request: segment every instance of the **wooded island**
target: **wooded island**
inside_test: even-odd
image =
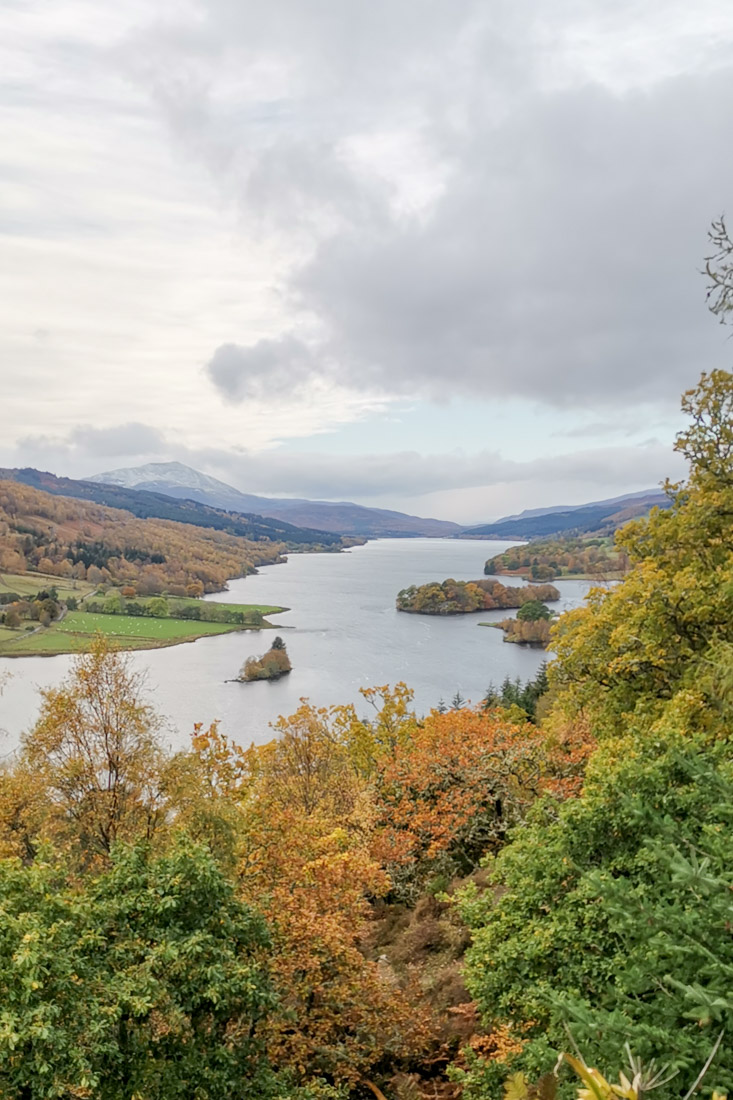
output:
[[[411,586],[400,591],[396,599],[397,610],[404,612],[431,615],[458,615],[478,611],[520,607],[531,599],[544,603],[558,600],[560,596],[558,589],[550,584],[509,587],[497,581],[480,579],[466,582],[448,579],[442,582],[429,583],[421,586]]]

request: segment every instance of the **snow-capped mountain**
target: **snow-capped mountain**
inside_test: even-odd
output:
[[[181,499],[188,499],[231,511],[251,513],[288,522],[297,526],[313,528],[333,533],[371,537],[408,535],[447,536],[459,533],[462,527],[452,522],[415,517],[394,511],[361,506],[350,502],[313,501],[297,498],[271,498],[243,493],[229,485],[178,462],[164,462],[105,472],[86,479],[94,482],[159,493]]]

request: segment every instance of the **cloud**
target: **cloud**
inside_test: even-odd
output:
[[[609,486],[651,487],[673,472],[681,472],[681,465],[667,446],[651,443],[643,447],[609,447],[557,455],[549,455],[529,461],[506,460],[497,452],[484,451],[473,454],[404,452],[339,456],[312,453],[272,452],[265,456],[239,456],[202,451],[197,458],[224,473],[238,487],[261,494],[291,495],[336,500],[351,499],[371,501],[377,498],[417,497],[441,491],[531,482],[535,494],[542,484],[563,485],[569,492],[576,483],[597,485],[600,491]]]
[[[239,403],[247,399],[263,399],[277,395],[290,394],[317,372],[313,355],[306,345],[294,337],[285,337],[272,340],[263,339],[249,347],[241,347],[235,344],[224,344],[218,347],[205,367],[205,372],[221,395],[232,402]]]
[[[484,6],[476,0],[445,4],[381,0],[358,12],[333,0],[304,7],[293,0],[273,0],[266,14],[239,0],[201,0],[202,33],[198,49],[158,24],[146,40],[144,81],[185,151],[205,164],[247,224],[288,243],[292,259],[280,273],[279,289],[290,317],[314,326],[294,365],[287,354],[300,328],[288,326],[257,344],[237,341],[244,369],[222,367],[222,377],[259,377],[263,353],[282,347],[285,375],[324,375],[354,389],[373,388],[443,400],[455,391],[484,400],[518,396],[546,403],[598,409],[635,401],[669,403],[724,351],[720,334],[706,315],[700,268],[708,223],[726,204],[733,165],[727,105],[733,95],[733,17],[708,0],[692,21],[683,2],[552,4],[528,0]],[[273,393],[279,392],[280,360],[275,355]],[[241,400],[235,386],[221,391]]]
[[[24,462],[56,464],[61,463],[75,467],[80,461],[87,464],[89,460],[102,460],[125,456],[139,460],[140,456],[151,457],[163,454],[168,445],[160,429],[136,421],[124,424],[103,428],[90,425],[78,425],[65,435],[29,435],[21,438],[17,444],[17,461]]]
[[[89,455],[104,457],[111,456],[145,454],[159,454],[165,447],[164,435],[159,429],[142,423],[131,422],[122,425],[106,428],[97,428],[89,425],[77,427],[71,434],[71,443]]]
[[[644,445],[595,448],[564,454],[549,454],[526,461],[506,458],[497,450],[431,452],[403,451],[341,455],[280,449],[258,453],[226,450],[216,447],[192,448],[173,438],[167,439],[155,428],[138,423],[105,429],[79,425],[64,438],[32,437],[23,440],[15,458],[22,460],[30,453],[67,468],[82,469],[86,474],[101,472],[103,460],[126,455],[138,462],[151,458],[181,461],[193,467],[216,475],[243,491],[260,495],[297,496],[316,499],[373,501],[379,498],[415,497],[458,489],[525,484],[536,487],[549,483],[571,489],[575,485],[650,487],[669,475],[682,476],[682,462],[669,446],[651,440]]]
[[[183,6],[152,0],[108,6],[65,0],[52,7],[32,0],[10,7],[0,52],[7,129],[6,264],[0,287],[7,310],[0,353],[8,368],[0,410],[0,433],[7,442],[25,434],[25,460],[91,471],[125,458],[199,456],[261,491],[334,496],[458,493],[456,486],[513,485],[541,504],[550,468],[564,485],[581,485],[582,459],[561,453],[594,433],[571,421],[643,423],[649,437],[702,368],[725,364],[730,348],[705,311],[700,267],[708,221],[730,204],[731,150],[727,106],[733,94],[733,10],[715,0],[657,0],[556,0],[378,0],[362,5],[335,0],[191,0]],[[474,402],[486,419],[442,440],[428,412],[422,440],[414,422],[400,432],[369,416],[393,402],[433,400],[449,422],[453,394]],[[610,487],[613,478],[657,480],[654,446],[588,450],[585,472]],[[286,454],[277,441],[317,436],[321,453]],[[521,460],[533,424],[551,422],[543,441],[530,438],[531,454],[547,452],[541,464]],[[241,439],[265,456],[234,454]],[[448,449],[457,437],[466,448],[463,457]]]

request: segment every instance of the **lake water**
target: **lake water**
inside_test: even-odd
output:
[[[236,676],[246,657],[267,650],[274,635],[270,631],[227,634],[165,649],[133,653],[133,666],[145,672],[151,701],[166,720],[167,739],[174,747],[186,746],[194,723],[221,720],[223,731],[241,744],[261,743],[273,736],[268,724],[281,714],[291,714],[304,696],[317,705],[362,701],[358,688],[404,681],[415,691],[415,708],[422,713],[459,692],[466,699],[479,703],[490,683],[499,684],[506,676],[530,679],[546,656],[543,652],[504,643],[502,631],[479,627],[477,622],[503,618],[508,613],[499,611],[444,618],[406,614],[395,611],[396,592],[409,585],[447,579],[468,580],[482,576],[484,561],[511,544],[476,540],[392,539],[374,541],[340,554],[292,555],[286,564],[264,567],[257,576],[231,582],[228,591],[210,598],[223,601],[284,606],[291,610],[271,618],[286,642],[294,671],[280,681],[245,684],[224,682]],[[22,731],[33,724],[39,709],[38,688],[57,685],[69,671],[71,656],[0,660],[0,673],[11,673],[0,699],[1,754],[13,750]],[[590,586],[585,582],[560,580],[561,600],[554,606],[560,611],[579,604]]]

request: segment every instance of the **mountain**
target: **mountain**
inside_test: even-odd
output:
[[[465,538],[476,537],[507,539],[530,539],[568,532],[591,534],[608,534],[633,518],[646,514],[653,507],[669,507],[670,499],[660,490],[654,489],[577,506],[558,507],[528,510],[516,516],[509,516],[492,523],[465,529],[462,534]]]
[[[463,530],[458,523],[417,517],[395,511],[367,507],[348,502],[313,501],[299,498],[271,498],[243,493],[229,485],[177,462],[167,462],[111,471],[95,475],[89,481],[137,490],[160,493],[177,498],[198,501],[217,508],[248,513],[284,521],[299,527],[306,526],[333,533],[366,537],[432,536],[443,537],[458,534]]]
[[[61,477],[31,468],[18,469],[0,469],[0,480],[15,481],[56,496],[66,496],[128,511],[138,518],[158,518],[219,530],[255,541],[268,540],[285,543],[291,549],[312,546],[337,547],[341,546],[341,538],[331,532],[319,531],[256,515],[216,508],[191,500],[181,500],[160,493],[131,489],[118,485],[110,485]]]

